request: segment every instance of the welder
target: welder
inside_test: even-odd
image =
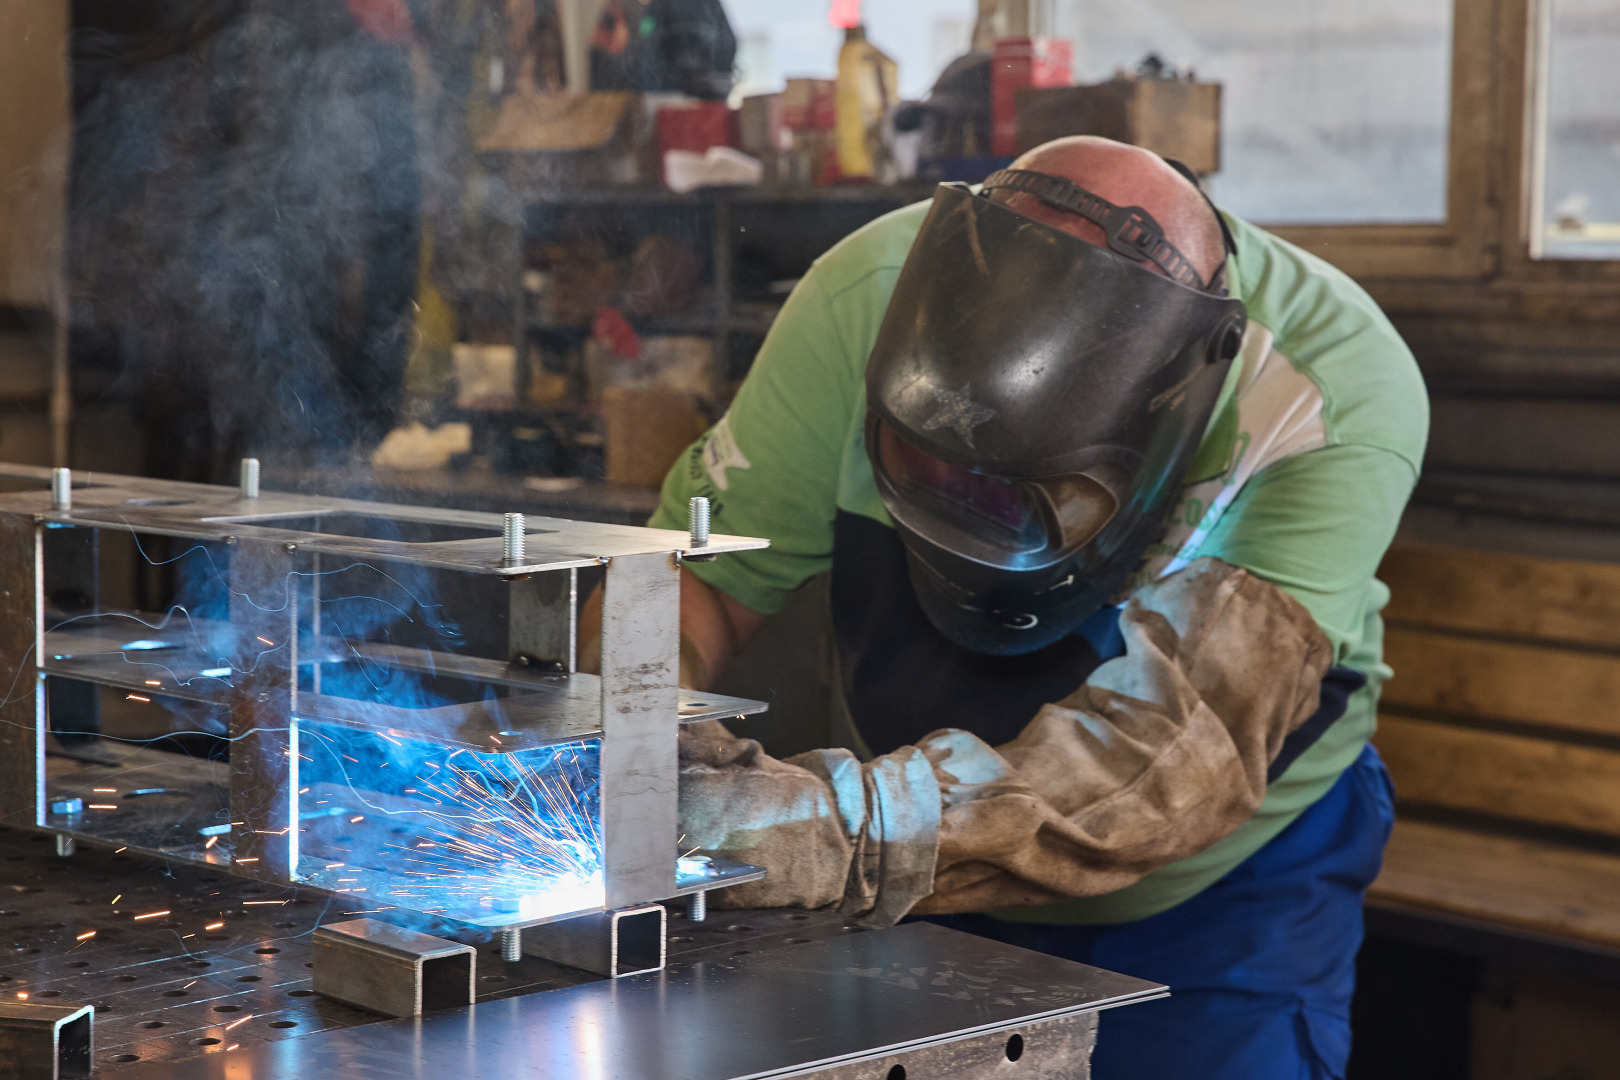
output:
[[[771,548],[685,566],[682,589],[683,678],[707,687],[792,589],[829,569],[832,618],[853,746],[778,760],[713,724],[682,735],[681,824],[686,844],[767,867],[766,880],[722,893],[732,906],[831,905],[876,924],[915,916],[1171,985],[1170,999],[1104,1017],[1093,1067],[1097,1079],[1342,1077],[1363,892],[1376,875],[1392,818],[1390,781],[1369,740],[1382,679],[1379,563],[1416,479],[1427,433],[1426,392],[1411,354],[1368,296],[1336,268],[1213,206],[1187,171],[1142,149],[1090,137],[1039,146],[975,189],[954,184],[853,234],[822,257],[794,289],[728,412],[670,471],[653,525],[685,529],[689,497],[710,498],[715,532],[769,537]]]

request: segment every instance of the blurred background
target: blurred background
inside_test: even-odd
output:
[[[1392,586],[1382,748],[1401,788],[1401,821],[1369,907],[1352,1076],[1564,1080],[1620,1074],[1620,386],[1620,0],[570,0],[9,0],[0,7],[0,460],[228,483],[245,453],[264,459],[266,487],[640,524],[675,457],[724,411],[787,294],[818,256],[865,222],[922,198],[940,181],[977,181],[1027,147],[1064,134],[1106,134],[1186,161],[1221,207],[1275,231],[1357,278],[1389,314],[1419,357],[1434,403],[1426,471],[1381,576]],[[774,701],[753,731],[776,753],[816,746],[828,736],[824,583],[813,582],[767,628],[721,690]]]

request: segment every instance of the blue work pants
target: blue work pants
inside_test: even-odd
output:
[[[1344,1077],[1350,1050],[1350,1010],[1357,952],[1363,936],[1361,899],[1378,872],[1393,818],[1392,787],[1381,759],[1370,745],[1327,793],[1266,845],[1204,892],[1170,910],[1133,923],[1087,926],[1012,923],[984,915],[930,917],[932,921],[1038,951],[1170,985],[1172,997],[1103,1012],[1092,1080],[1325,1080]]]

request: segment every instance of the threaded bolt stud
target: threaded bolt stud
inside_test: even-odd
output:
[[[702,922],[706,920],[707,913],[706,890],[688,894],[687,899],[687,919],[692,922]]]
[[[52,469],[51,480],[51,489],[52,509],[56,511],[70,511],[72,506],[72,484],[71,469],[64,467],[60,467]]]
[[[508,567],[522,564],[526,555],[526,536],[524,515],[520,513],[509,513],[504,515],[503,524],[503,563]]]
[[[503,961],[513,963],[520,961],[522,957],[521,928],[500,931],[500,948]]]
[[[241,459],[239,477],[240,495],[242,499],[258,499],[260,494],[260,459],[249,457]]]

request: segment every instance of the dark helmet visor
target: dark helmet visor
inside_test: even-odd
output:
[[[1108,488],[1092,476],[1078,474],[1033,480],[1015,480],[973,471],[937,458],[901,438],[889,425],[880,421],[874,424],[877,471],[892,495],[890,511],[904,517],[908,526],[955,553],[990,565],[1016,568],[1053,561],[1087,542],[1113,517],[1118,502]]]

